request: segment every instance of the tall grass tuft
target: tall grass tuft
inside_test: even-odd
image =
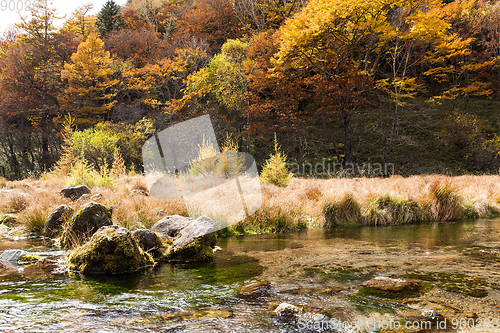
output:
[[[369,224],[378,225],[394,225],[414,223],[422,222],[429,219],[429,218],[421,206],[417,202],[412,199],[406,199],[402,197],[388,194],[377,196],[368,201],[367,208],[367,219]]]
[[[43,234],[45,223],[50,213],[41,207],[36,206],[34,207],[30,207],[23,215],[25,221],[25,228],[27,232],[32,232],[38,235]]]
[[[344,195],[342,199],[335,201],[327,200],[323,205],[322,211],[325,221],[325,226],[333,226],[337,224],[354,223],[361,224],[365,222],[365,220],[361,212],[361,207],[358,203],[350,193]]]
[[[2,206],[2,211],[6,212],[7,213],[18,213],[23,211],[28,208],[29,204],[30,205],[28,196],[24,193],[14,192],[13,193],[9,193],[9,194],[6,198]]]
[[[437,222],[446,221],[453,221],[460,218],[464,209],[464,201],[457,190],[448,183],[443,184],[439,182],[436,182],[431,185],[430,190],[431,200],[429,204],[429,209],[433,220]]]

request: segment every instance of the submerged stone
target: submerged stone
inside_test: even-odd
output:
[[[247,297],[254,296],[258,296],[267,294],[270,290],[271,289],[271,285],[269,282],[265,281],[256,281],[258,282],[253,282],[246,284],[242,286],[239,292],[239,296]]]
[[[398,292],[405,290],[412,289],[417,285],[413,282],[401,279],[397,279],[386,277],[376,277],[363,283],[362,286],[368,287],[373,289],[385,291]]]
[[[66,205],[60,205],[51,213],[47,220],[45,224],[44,231],[44,236],[52,238],[58,237],[62,230],[63,226],[71,216],[74,211],[70,206]]]
[[[75,246],[86,242],[100,227],[112,225],[111,214],[112,216],[112,211],[110,207],[94,202],[90,202],[78,208],[79,209],[65,225],[63,233],[61,237],[60,244],[61,246],[66,248]]]
[[[73,186],[65,188],[63,188],[60,192],[61,195],[74,201],[80,198],[82,195],[91,193],[91,191],[87,186],[83,185],[76,185],[78,186]]]
[[[168,261],[206,261],[212,259],[217,238],[214,227],[214,221],[208,217],[202,216],[194,220],[190,218],[175,215],[166,217],[156,223],[151,230],[157,232],[164,242],[173,242],[166,251],[164,257]]]
[[[130,273],[147,266],[153,265],[154,262],[150,255],[144,252],[140,247],[128,229],[114,225],[110,226],[104,226],[97,231],[86,244],[75,249],[68,255],[67,268],[72,271],[77,271],[86,274],[115,274]]]

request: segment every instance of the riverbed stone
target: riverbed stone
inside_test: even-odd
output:
[[[83,185],[76,185],[78,186],[74,186],[63,188],[60,192],[64,197],[70,199],[74,201],[80,198],[82,195],[91,193],[91,191],[87,186]]]
[[[285,317],[294,316],[300,313],[302,313],[303,310],[294,305],[284,302],[279,305],[273,312],[276,315],[280,317]]]
[[[0,254],[0,261],[4,262],[15,263],[16,263],[22,259],[22,258],[28,254],[26,251],[18,249],[9,249]]]
[[[68,270],[80,272],[84,274],[120,274],[134,272],[140,269],[154,264],[152,257],[141,249],[139,245],[128,229],[114,225],[101,227],[91,238],[87,243],[71,251],[68,256],[67,266]]]
[[[363,283],[362,286],[367,287],[378,290],[394,292],[400,292],[404,290],[414,289],[416,287],[416,283],[402,279],[397,279],[386,277],[379,276],[369,280]]]
[[[269,282],[265,281],[256,281],[244,285],[240,288],[239,295],[239,296],[244,297],[252,297],[259,296],[267,294],[270,290],[271,289],[271,285]]]
[[[46,222],[44,228],[44,235],[51,238],[58,237],[61,232],[62,232],[63,226],[71,216],[75,210],[71,207],[63,204],[55,208],[55,210],[51,213]]]
[[[163,247],[163,243],[161,237],[155,232],[148,229],[137,229],[132,232],[133,237],[134,237],[140,246],[143,250],[154,255],[158,255]]]
[[[85,243],[98,229],[104,226],[109,226],[113,224],[111,219],[112,213],[111,208],[102,204],[92,201],[82,206],[78,210],[64,226],[64,229],[60,241],[61,247],[66,248],[71,247]]]
[[[15,215],[11,214],[5,214],[0,216],[0,223],[5,225],[9,227],[12,227],[18,225],[20,222],[18,218]]]
[[[214,221],[206,216],[199,216],[196,220],[181,216],[175,215],[173,216],[168,216],[159,221],[153,226],[151,230],[157,232],[165,243],[163,244],[171,244],[165,252],[164,259],[168,261],[201,261],[212,260],[214,249],[217,239],[214,227]]]

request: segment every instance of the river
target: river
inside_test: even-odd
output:
[[[500,303],[499,288],[496,282],[500,282],[500,218],[450,223],[379,227],[311,228],[305,231],[282,234],[244,236],[219,240],[213,263],[165,264],[129,275],[86,277],[64,271],[64,252],[50,246],[47,240],[0,238],[0,250],[19,248],[39,255],[45,260],[32,266],[1,266],[0,271],[0,331],[16,332],[303,332],[296,324],[276,317],[272,311],[283,301],[298,306],[312,316],[317,314],[347,322],[369,318],[384,320],[421,320],[423,311],[432,310],[450,320],[462,318],[500,318]],[[376,276],[399,277],[418,279],[422,288],[418,293],[393,298],[366,293],[361,283]],[[258,289],[241,294],[241,287],[256,281],[264,281]]]

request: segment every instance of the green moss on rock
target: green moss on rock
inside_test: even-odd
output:
[[[67,248],[76,246],[86,242],[100,227],[113,225],[111,220],[112,212],[111,208],[107,206],[94,202],[90,202],[78,208],[79,209],[65,225],[60,241],[60,247]]]
[[[155,264],[152,257],[141,249],[132,235],[129,230],[118,226],[104,226],[97,231],[86,244],[75,249],[68,254],[67,268],[72,271],[77,271],[86,274],[118,274],[134,272],[141,268]]]
[[[33,264],[38,262],[42,259],[39,256],[32,254],[29,253],[25,255],[17,262],[20,264]]]

